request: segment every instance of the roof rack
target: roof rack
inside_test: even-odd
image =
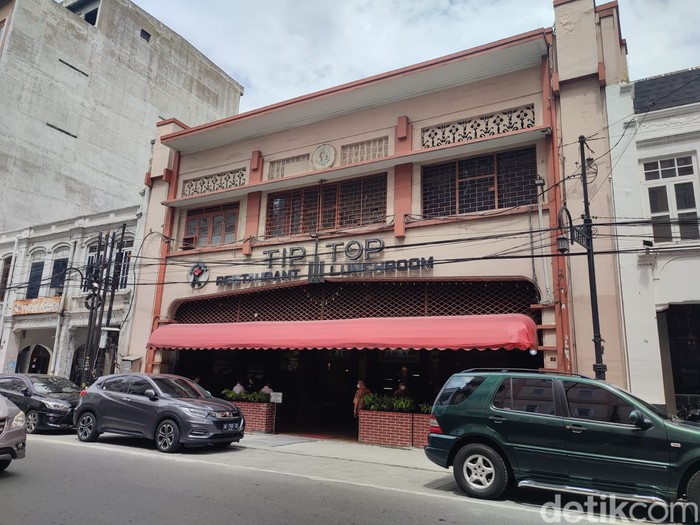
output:
[[[473,368],[464,370],[460,373],[485,372],[499,372],[503,373],[512,372],[522,373],[543,374],[561,375],[591,379],[590,377],[581,374],[569,372],[565,372],[549,369],[536,369],[514,368]]]

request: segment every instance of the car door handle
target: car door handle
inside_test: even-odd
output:
[[[122,400],[126,402],[130,402],[131,400],[131,398],[127,396],[128,397],[123,397]]]
[[[566,429],[578,434],[581,433],[586,430],[586,428],[580,425],[566,425]]]
[[[501,416],[490,416],[489,419],[495,423],[501,423],[505,421],[507,419]]]

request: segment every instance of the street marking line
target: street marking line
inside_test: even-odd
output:
[[[465,496],[448,495],[405,489],[331,478],[306,474],[302,474],[262,468],[245,466],[208,460],[169,455],[158,452],[127,450],[106,444],[97,443],[67,442],[40,436],[32,435],[32,441],[43,441],[48,443],[94,450],[106,450],[134,456],[145,457],[157,460],[164,460],[195,464],[211,465],[236,469],[294,477],[316,481],[342,484],[367,488],[371,488],[412,495],[451,500],[467,504],[473,504],[501,509],[508,508],[539,514],[539,509],[532,508],[518,504],[499,503],[486,500],[471,499]]]

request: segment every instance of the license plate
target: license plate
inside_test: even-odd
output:
[[[237,424],[235,423],[224,423],[223,426],[223,431],[233,431],[237,430]]]

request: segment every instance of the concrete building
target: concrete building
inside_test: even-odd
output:
[[[199,376],[203,385],[216,393],[251,374],[285,393],[280,424],[352,425],[350,402],[359,376],[376,392],[391,392],[404,379],[418,401],[432,401],[436,389],[454,371],[474,367],[542,367],[591,373],[593,362],[591,302],[583,248],[572,246],[568,255],[558,253],[559,216],[565,200],[573,218],[579,216],[583,205],[578,136],[608,137],[604,87],[626,79],[626,56],[615,2],[596,7],[593,0],[554,0],[556,30],[542,29],[192,128],[175,122],[160,125],[149,174],[146,231],[160,232],[143,245],[143,257],[159,262],[158,271],[141,272],[129,352],[145,360],[145,369]],[[599,296],[608,380],[627,387],[614,258],[611,227],[598,225],[596,238]],[[596,216],[611,216],[609,188],[600,178],[592,192],[591,209]],[[605,173],[611,166],[606,147],[596,147],[598,171]]]
[[[122,367],[122,357],[128,354],[127,344],[134,294],[134,281],[137,268],[132,259],[142,242],[143,233],[139,226],[140,205],[12,231],[0,233],[0,253],[4,254],[0,284],[0,361],[4,372],[25,372],[48,373],[69,377],[77,382],[83,368],[90,316],[89,303],[89,273],[93,268],[99,242],[103,245],[107,232],[115,233],[117,241],[121,241],[121,230],[124,229],[121,263],[113,264],[109,275],[116,275],[114,299],[110,301],[110,294],[105,295],[105,306],[111,305],[110,322],[103,316],[103,324],[113,327],[101,346],[108,350],[106,358],[99,356],[100,372]]]
[[[150,156],[155,122],[174,116],[191,125],[237,113],[243,88],[176,33],[127,0],[0,0],[0,179],[3,195],[0,210],[0,232],[138,204]]]
[[[700,266],[700,229],[698,225],[700,128],[700,67],[633,82],[606,87],[611,140],[617,146],[612,149],[613,169],[611,178],[615,205],[616,249],[620,251],[619,272],[630,386],[633,392],[653,402],[666,405],[671,413],[700,407],[700,359],[698,338],[700,334],[700,283],[695,276]]]

